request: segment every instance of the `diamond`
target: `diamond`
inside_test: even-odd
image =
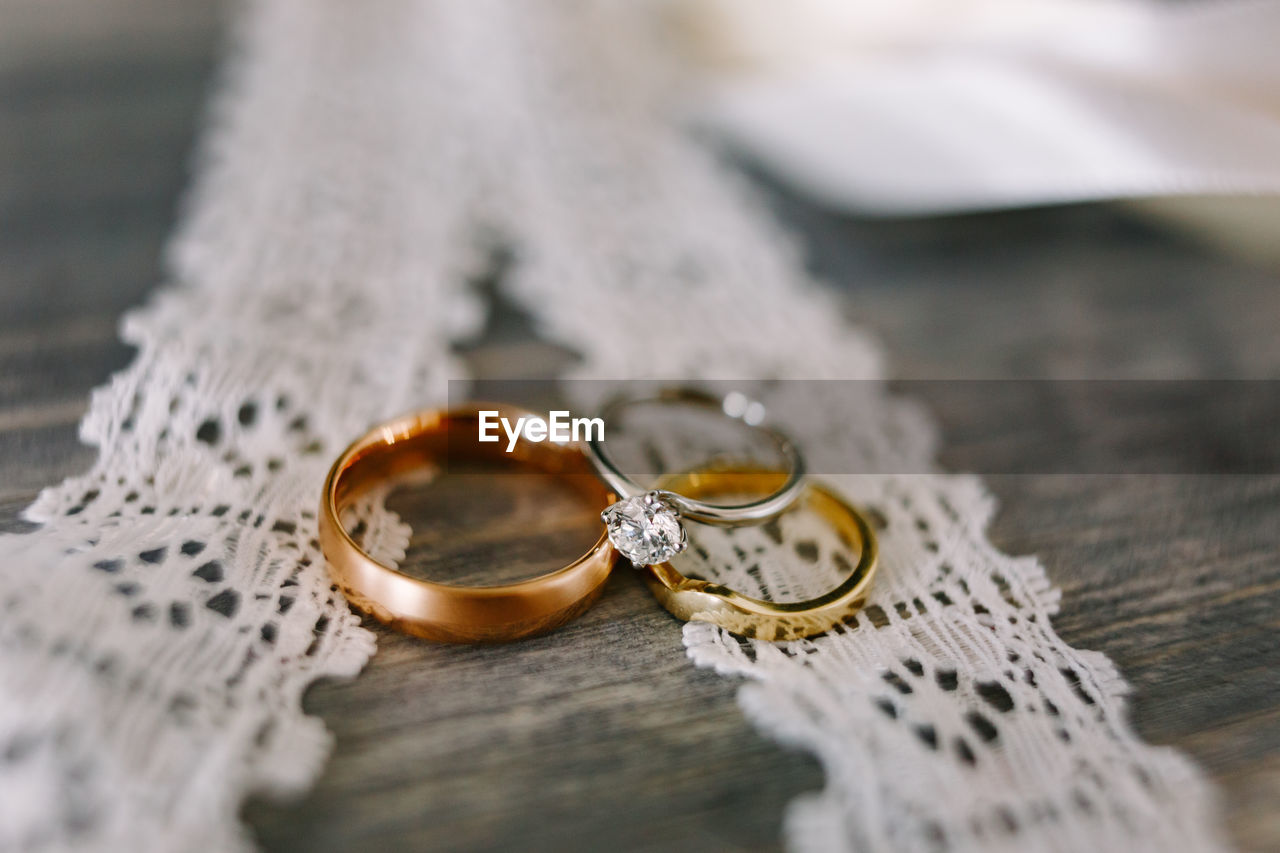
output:
[[[619,552],[636,566],[657,565],[665,562],[686,548],[687,539],[677,511],[662,499],[661,492],[652,491],[616,502],[602,512],[601,517],[606,525],[610,541]]]

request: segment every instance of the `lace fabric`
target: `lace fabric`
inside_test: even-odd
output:
[[[810,437],[884,470],[930,470],[933,432],[919,408],[885,394],[878,349],[845,322],[837,299],[806,276],[801,255],[741,179],[679,130],[672,97],[677,69],[662,52],[652,6],[547,0],[347,4],[328,0],[259,0],[247,6],[204,144],[201,176],[172,250],[172,284],[124,325],[138,359],[95,395],[81,434],[102,452],[92,471],[46,491],[27,514],[41,529],[0,540],[9,573],[0,626],[0,847],[196,849],[249,847],[235,814],[249,791],[300,791],[319,773],[329,740],[319,721],[301,714],[300,693],[316,677],[357,673],[374,643],[327,581],[316,540],[314,506],[328,460],[373,420],[444,400],[447,378],[464,375],[449,345],[476,330],[481,311],[467,286],[494,234],[515,251],[508,292],[537,320],[541,333],[580,354],[572,376],[609,379],[864,378],[869,397],[810,418],[828,427]],[[1123,681],[1103,656],[1071,649],[1051,629],[1057,594],[1035,560],[1000,555],[984,537],[993,502],[976,479],[935,473],[827,478],[878,519],[883,565],[868,608],[852,623],[817,639],[775,644],[739,640],[709,625],[687,624],[684,639],[694,663],[746,679],[740,703],[765,733],[815,752],[828,773],[825,789],[795,801],[785,825],[793,849],[1216,849],[1211,793],[1193,767],[1174,752],[1141,744],[1124,720]],[[795,550],[806,531],[785,529],[779,539],[755,532],[756,573],[729,550],[709,568],[749,593],[797,586]],[[371,549],[388,562],[402,556],[408,531],[374,500],[362,512]],[[818,547],[816,577],[833,570],[831,549]]]

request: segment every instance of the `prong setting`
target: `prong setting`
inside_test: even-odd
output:
[[[601,513],[601,519],[605,523],[610,541],[619,552],[637,567],[662,564],[688,547],[687,534],[678,511],[661,491],[651,490],[616,502]]]

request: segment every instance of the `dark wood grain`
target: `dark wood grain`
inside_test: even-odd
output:
[[[620,572],[595,609],[559,633],[510,647],[432,646],[378,630],[379,652],[358,680],[316,685],[305,702],[337,734],[334,754],[314,790],[295,804],[251,802],[244,813],[267,850],[554,848],[773,849],[786,802],[822,783],[815,761],[759,738],[733,703],[734,683],[691,667],[682,654],[679,627],[628,572]],[[0,71],[0,529],[22,529],[16,515],[41,486],[86,468],[94,454],[74,438],[90,390],[130,358],[114,332],[118,314],[142,301],[160,273],[158,257],[173,216],[216,44],[216,16],[139,0],[113,0],[91,19],[69,27],[36,11],[10,19]],[[925,221],[871,223],[830,215],[771,189],[781,216],[808,238],[814,268],[845,295],[849,316],[884,339],[895,374],[905,377],[1273,377],[1280,366],[1280,275],[1223,258],[1130,218],[1122,208],[1091,206]],[[1025,476],[988,477],[1003,506],[991,534],[1005,551],[1038,554],[1065,595],[1056,625],[1070,643],[1110,654],[1134,686],[1131,716],[1145,738],[1188,750],[1221,787],[1230,831],[1243,848],[1280,847],[1280,502],[1280,478],[1272,476]],[[496,308],[486,334],[460,346],[478,372],[555,371],[573,358],[564,346],[534,338],[520,312],[493,289]],[[981,441],[982,413],[942,393],[932,402],[942,426],[965,424],[944,442],[943,461],[966,470],[1000,466],[1000,444]],[[573,524],[540,528],[535,545],[477,533],[454,558],[502,552],[512,568],[531,568],[557,548],[572,548],[583,533]],[[400,509],[421,522],[458,503],[455,494],[405,496]],[[439,569],[430,526],[419,523],[419,570]],[[990,413],[989,429],[1017,443],[1020,428]],[[557,513],[525,498],[531,524]]]

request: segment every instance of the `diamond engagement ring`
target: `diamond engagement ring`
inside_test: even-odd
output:
[[[748,425],[768,438],[785,462],[783,482],[765,496],[744,503],[728,504],[710,503],[663,489],[646,489],[627,476],[606,453],[601,438],[593,437],[583,445],[584,451],[600,476],[622,498],[600,513],[610,540],[616,550],[637,566],[659,565],[686,549],[688,541],[683,522],[687,520],[719,526],[734,526],[764,522],[777,516],[792,506],[803,491],[805,468],[800,452],[789,438],[763,423],[765,411],[762,405],[737,392],[721,397],[688,388],[670,388],[649,397],[614,399],[602,409],[600,416],[607,424],[627,407],[652,404],[691,406],[716,411]]]

